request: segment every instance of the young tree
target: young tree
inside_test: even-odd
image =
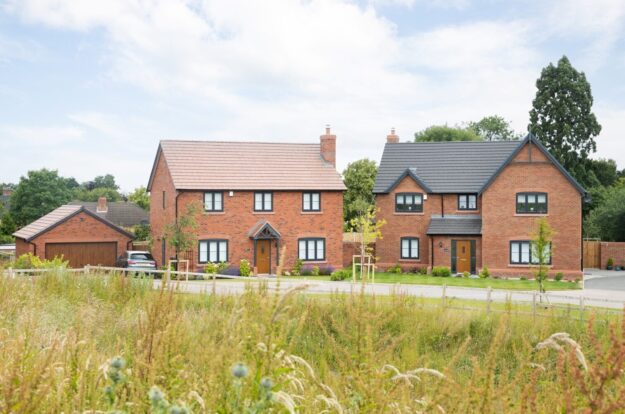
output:
[[[72,199],[72,191],[69,186],[70,184],[69,180],[58,175],[56,170],[41,169],[37,171],[29,171],[26,177],[22,176],[17,186],[10,199],[10,211],[16,225],[19,227],[23,226],[39,218]]]
[[[553,231],[545,218],[541,218],[538,222],[537,229],[531,244],[531,252],[536,264],[534,273],[536,281],[538,282],[540,292],[545,293],[544,282],[548,276],[548,266],[551,261],[552,250],[551,243]]]
[[[460,127],[450,127],[446,125],[439,126],[438,124],[434,126],[431,126],[419,132],[415,133],[415,142],[429,142],[452,141],[482,141],[482,138],[479,136],[472,130]]]
[[[373,205],[360,215],[351,220],[350,225],[359,235],[361,262],[362,264],[366,255],[371,255],[373,251],[372,244],[378,239],[382,239],[381,229],[386,223],[385,219],[376,220],[376,215],[377,211]],[[364,282],[364,276],[363,278],[363,284]]]
[[[200,202],[192,202],[187,205],[183,214],[179,215],[177,221],[170,223],[165,226],[164,235],[170,247],[172,247],[175,251],[176,257],[178,257],[181,252],[186,252],[192,250],[197,243],[196,230],[198,226],[196,217],[201,208]]]
[[[541,71],[541,75],[536,83],[537,91],[530,114],[530,123],[529,128],[562,165],[581,183],[586,185],[586,179],[585,162],[590,154],[596,151],[595,137],[600,133],[601,127],[592,111],[593,98],[590,85],[583,72],[579,72],[572,66],[567,57],[563,56],[555,66],[551,63]]]
[[[150,206],[150,198],[147,192],[146,187],[142,186],[136,188],[133,192],[128,195],[128,201],[135,203],[140,207],[149,212]]]
[[[521,137],[520,134],[515,133],[511,127],[509,122],[502,117],[497,115],[487,116],[476,122],[469,122],[468,129],[472,131],[481,138],[486,141],[496,141],[500,140],[505,141],[517,140]]]
[[[351,220],[369,210],[374,204],[374,196],[372,191],[377,173],[377,167],[375,161],[367,159],[362,159],[349,164],[343,173],[344,182],[347,189],[344,195],[344,221],[349,224]]]

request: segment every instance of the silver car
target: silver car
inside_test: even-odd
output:
[[[150,252],[146,251],[137,251],[132,250],[124,252],[126,253],[119,257],[116,263],[116,267],[120,267],[136,273],[143,272],[148,272],[156,270],[156,262]]]

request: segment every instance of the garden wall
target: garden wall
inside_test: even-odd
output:
[[[606,269],[608,258],[612,258],[614,261],[614,266],[625,266],[625,242],[601,242],[600,256],[601,258],[600,265],[602,269]]]

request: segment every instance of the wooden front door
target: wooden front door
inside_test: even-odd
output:
[[[456,269],[457,273],[471,272],[471,240],[456,240]]]
[[[256,245],[256,264],[257,270],[259,274],[266,274],[270,273],[271,269],[271,240],[257,240]]]

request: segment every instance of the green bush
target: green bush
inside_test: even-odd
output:
[[[614,263],[614,262],[613,258],[608,258],[607,261],[607,267],[613,267]]]
[[[302,274],[303,261],[300,259],[298,259],[295,264],[295,265],[290,273],[294,276],[301,276]]]
[[[522,276],[521,275],[520,280],[524,281],[528,280],[526,276]]]
[[[311,270],[312,276],[319,276],[320,274],[320,270],[319,266],[313,266]]]
[[[62,256],[51,259],[42,260],[37,256],[31,253],[27,253],[20,256],[13,262],[12,267],[16,269],[42,269],[64,267],[68,267],[68,261],[64,261]]]
[[[227,267],[228,269],[228,264],[224,262],[214,263],[210,262],[205,265],[204,269],[204,273],[212,275],[213,274],[219,274],[225,270]]]
[[[240,264],[240,275],[245,277],[250,276],[251,272],[251,269],[249,261],[245,259],[241,259]]]
[[[480,273],[479,272],[479,277],[482,278],[488,278],[491,276],[489,270],[487,266],[485,264],[482,269]]]
[[[426,267],[422,267],[418,269],[418,274],[423,275],[427,275],[427,269]]]
[[[434,266],[432,270],[432,276],[439,277],[450,277],[451,275],[451,271],[449,267],[443,266]]]
[[[331,275],[329,280],[334,281],[341,281],[347,279],[352,276],[351,275],[351,271],[348,269],[342,269],[334,271]]]
[[[462,275],[463,277],[464,278],[469,278],[470,276],[470,272],[466,271],[465,272],[464,271]]]
[[[387,273],[400,274],[402,273],[402,269],[399,263],[387,269]]]
[[[561,281],[562,280],[564,276],[562,272],[557,272],[555,276],[555,280],[557,281]]]

